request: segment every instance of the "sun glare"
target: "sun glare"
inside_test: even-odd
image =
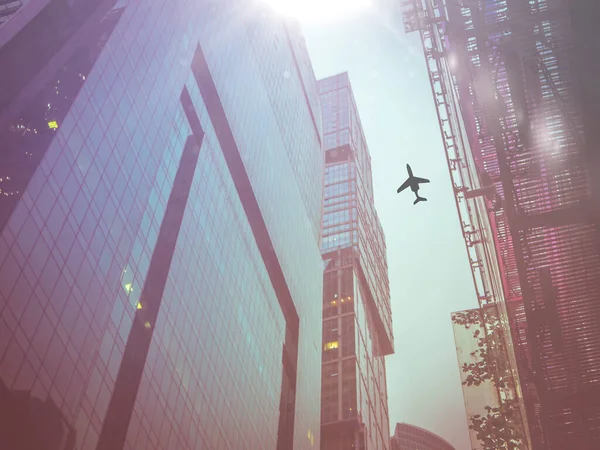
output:
[[[262,0],[266,3],[274,10],[280,14],[298,19],[301,22],[319,22],[335,20],[348,15],[365,11],[371,6],[372,0]]]

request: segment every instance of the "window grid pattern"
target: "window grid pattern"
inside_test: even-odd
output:
[[[186,84],[206,134],[147,362],[127,438],[127,448],[159,449],[273,447],[276,439],[281,379],[281,345],[284,339],[281,312],[229,174],[189,66],[198,41],[205,44],[208,61],[249,174],[304,329],[314,329],[322,314],[318,301],[323,283],[318,241],[321,219],[323,162],[319,141],[301,90],[298,70],[289,64],[291,51],[287,42],[279,53],[273,52],[273,36],[262,35],[249,40],[245,26],[262,17],[259,10],[241,11],[239,0],[222,0],[209,15],[200,3],[182,0],[166,4],[151,0],[130,1],[69,111],[0,236],[0,378],[10,389],[31,389],[34,395],[52,399],[76,433],[76,449],[86,450],[95,448],[173,182],[189,128],[178,97]],[[308,393],[320,391],[321,333],[300,334],[294,448],[309,449],[319,441],[319,398]],[[240,20],[217,44],[210,37],[231,25],[231,16]],[[284,21],[268,15],[269,27],[285,34]],[[303,68],[302,83],[314,83],[307,91],[317,92],[313,74]],[[270,82],[272,74],[282,75],[279,82]]]
[[[389,305],[389,287],[384,235],[373,204],[370,159],[347,75],[341,74],[319,81],[319,89],[322,97],[324,142],[326,157],[322,251],[328,262],[324,277],[323,318],[323,364],[322,449],[336,450],[351,442],[371,449],[389,449],[389,425],[384,355],[393,351],[393,339],[391,333],[391,313]],[[347,421],[349,435],[326,432],[333,423]],[[341,130],[347,130],[349,142],[340,141]]]
[[[321,252],[327,252],[353,245],[357,246],[363,272],[369,286],[372,298],[379,312],[381,327],[387,337],[382,340],[382,352],[387,353],[393,351],[393,341],[391,323],[391,306],[389,302],[389,283],[387,277],[387,260],[385,240],[381,224],[374,207],[370,157],[348,78],[346,72],[320,81],[319,88],[323,102],[324,133],[347,128],[353,136],[348,145],[344,143],[332,148],[326,148],[326,158],[323,226]]]

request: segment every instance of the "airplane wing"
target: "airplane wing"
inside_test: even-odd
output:
[[[399,193],[405,189],[410,185],[410,178],[409,178],[398,188],[397,193]]]
[[[412,179],[418,183],[429,183],[430,181],[430,180],[422,178],[416,177],[415,177]]]

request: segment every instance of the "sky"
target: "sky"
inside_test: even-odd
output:
[[[405,34],[401,24],[380,11],[321,21],[302,20],[302,26],[317,79],[348,71],[371,156],[376,206],[386,236],[395,342],[395,354],[386,358],[391,433],[397,421],[419,426],[442,436],[458,450],[470,450],[468,430],[450,315],[454,311],[477,307],[477,300],[460,225],[419,35]],[[411,165],[414,175],[430,179],[430,184],[422,185],[419,194],[429,199],[413,207],[414,194],[409,190],[397,195],[396,190],[407,177],[406,163]]]

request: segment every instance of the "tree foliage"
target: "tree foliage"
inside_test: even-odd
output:
[[[471,361],[462,365],[461,370],[467,375],[463,381],[463,385],[470,386],[478,386],[487,381],[491,382],[498,388],[502,389],[512,386],[512,379],[504,349],[504,339],[502,325],[497,316],[479,309],[453,314],[452,319],[454,323],[473,330],[473,337],[478,347],[470,353]],[[501,406],[497,407],[486,406],[484,415],[477,414],[471,416],[469,428],[475,431],[476,435],[482,446],[481,450],[519,450],[523,442],[516,410],[518,404],[513,400],[504,400]]]
[[[456,312],[452,314],[452,320],[455,324],[462,325],[467,329],[468,329],[475,325],[481,326],[481,313],[479,309],[474,309],[464,312]]]
[[[478,386],[487,381],[491,381],[499,388],[506,388],[510,379],[510,372],[507,367],[504,355],[503,331],[499,320],[495,317],[479,310],[471,310],[464,313],[454,313],[451,318],[455,324],[463,325],[467,329],[474,327],[473,336],[477,343],[477,349],[470,353],[473,362],[463,363],[461,370],[467,375],[462,384],[469,386]],[[484,328],[484,320],[486,332],[482,332]]]
[[[522,438],[518,425],[519,421],[515,416],[517,406],[514,401],[507,401],[500,407],[493,408],[489,406],[485,407],[486,411],[485,415],[474,414],[470,419],[471,423],[468,427],[475,431],[477,438],[482,444],[482,450],[521,450]]]

